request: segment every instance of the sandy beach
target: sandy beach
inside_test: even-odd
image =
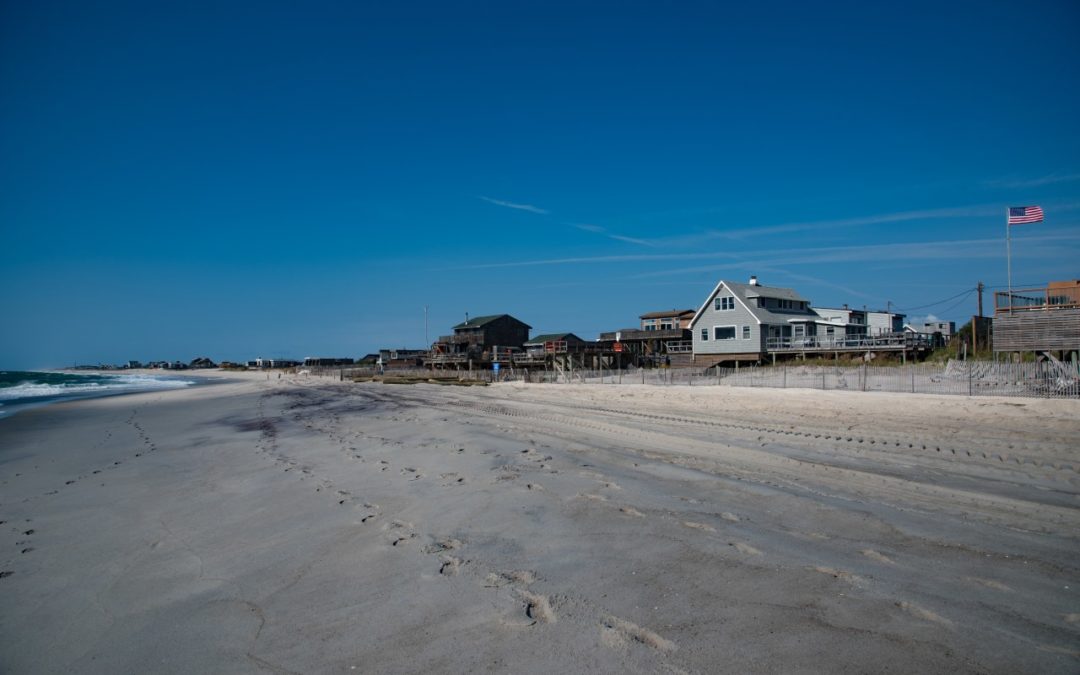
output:
[[[908,672],[1077,673],[1080,663],[1080,402],[740,388],[576,385],[400,386],[254,373],[230,375],[223,384],[57,404],[0,420],[0,672],[24,673],[637,672]]]

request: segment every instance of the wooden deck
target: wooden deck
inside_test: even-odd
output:
[[[929,350],[932,346],[932,338],[928,335],[909,333],[893,333],[876,336],[849,336],[831,337],[769,338],[766,342],[766,352],[771,353],[817,353],[883,351],[912,351]]]

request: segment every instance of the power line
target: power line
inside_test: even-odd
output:
[[[975,292],[975,289],[972,289],[966,296],[956,303],[948,308],[940,311],[943,314],[947,314],[951,311],[965,302],[970,298],[971,294]]]
[[[899,309],[896,311],[907,312],[923,309],[946,303],[960,297],[961,296],[967,294],[968,296],[976,290],[974,287],[970,289],[966,289],[955,295],[948,298],[924,305],[915,307]]]

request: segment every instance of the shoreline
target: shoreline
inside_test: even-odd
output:
[[[60,392],[0,400],[0,420],[5,420],[28,410],[51,406],[60,403],[170,390],[168,387],[159,388],[131,383],[130,388],[105,389],[100,391],[81,391],[69,393]],[[70,375],[91,377],[98,376],[126,376],[151,378],[157,381],[179,380],[191,383],[175,389],[181,390],[188,388],[219,384],[228,379],[217,371],[196,371],[197,374],[183,375],[164,374],[160,371],[149,369],[74,371],[66,369],[56,370],[22,371],[4,371],[15,372]]]
[[[882,671],[904,662],[908,671],[1072,672],[1080,656],[1080,565],[1080,477],[1074,444],[1080,428],[1080,404],[1071,400],[975,399],[928,395],[681,387],[499,384],[481,388],[340,383],[320,376],[273,378],[258,373],[221,373],[219,385],[69,401],[22,413],[0,425],[0,593],[0,670],[119,672],[499,671],[710,672],[721,662],[732,670]]]

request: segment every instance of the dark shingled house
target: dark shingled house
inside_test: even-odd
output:
[[[442,365],[489,362],[493,360],[503,360],[503,355],[520,350],[528,339],[530,326],[507,314],[501,314],[469,318],[453,327],[454,335],[440,337],[433,347],[429,362],[434,365]]]

